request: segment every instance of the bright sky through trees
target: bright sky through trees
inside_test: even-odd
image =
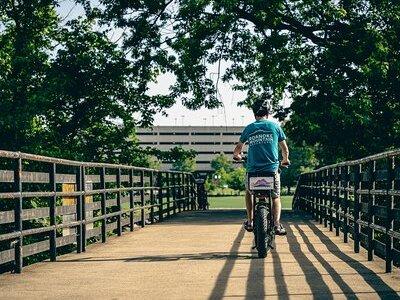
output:
[[[180,102],[176,103],[173,107],[167,110],[168,116],[160,114],[156,114],[154,125],[160,125],[169,126],[174,125],[197,126],[201,126],[205,125],[210,126],[243,126],[248,124],[253,121],[254,117],[251,111],[245,107],[239,107],[237,103],[244,100],[246,93],[239,91],[235,91],[231,88],[231,84],[225,83],[219,80],[219,97],[225,107],[213,110],[204,108],[194,111],[186,108]],[[57,10],[59,14],[65,18],[65,21],[73,19],[85,13],[81,5],[78,5],[72,1],[67,0],[62,2]],[[150,94],[164,93],[167,94],[169,87],[175,82],[175,76],[170,73],[160,75],[157,83],[150,84]],[[213,81],[217,80],[218,69],[216,65],[214,66],[209,66],[210,72],[209,76]],[[114,40],[118,38],[123,30],[115,28],[110,34]],[[221,75],[225,72],[225,67],[222,65]]]

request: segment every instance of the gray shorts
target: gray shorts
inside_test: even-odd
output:
[[[280,197],[281,183],[280,178],[280,174],[277,172],[276,171],[274,178],[274,188],[272,192],[272,197],[273,199],[278,198]],[[245,184],[246,190],[248,190],[248,173],[246,173]]]

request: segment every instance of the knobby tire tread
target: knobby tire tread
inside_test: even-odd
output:
[[[267,207],[263,206],[259,206],[257,210],[256,223],[257,221],[256,228],[256,242],[258,254],[259,259],[260,258],[265,258],[267,254],[269,242],[268,239],[269,239],[268,232],[268,212]]]

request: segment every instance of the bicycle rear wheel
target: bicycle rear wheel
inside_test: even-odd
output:
[[[257,208],[255,219],[255,235],[256,245],[258,253],[258,257],[261,258],[265,258],[267,254],[269,242],[268,227],[269,226],[268,217],[269,212],[266,206],[264,205],[259,205]]]

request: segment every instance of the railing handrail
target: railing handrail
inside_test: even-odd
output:
[[[179,173],[180,174],[193,174],[189,172],[170,170],[161,170],[143,167],[139,167],[121,164],[115,164],[94,162],[78,161],[71,160],[51,157],[20,152],[15,152],[4,150],[0,150],[0,157],[7,158],[11,158],[18,159],[18,158],[48,163],[55,163],[60,165],[75,166],[89,167],[98,168],[104,167],[118,169],[116,168],[127,169],[131,169],[139,171],[144,170],[142,171],[154,172],[158,173],[159,172]]]
[[[329,169],[334,168],[345,166],[351,166],[376,160],[392,157],[400,155],[400,149],[396,149],[388,151],[372,155],[359,159],[346,161],[321,167],[317,169],[307,172],[302,173],[302,175],[305,174],[310,174]]]

